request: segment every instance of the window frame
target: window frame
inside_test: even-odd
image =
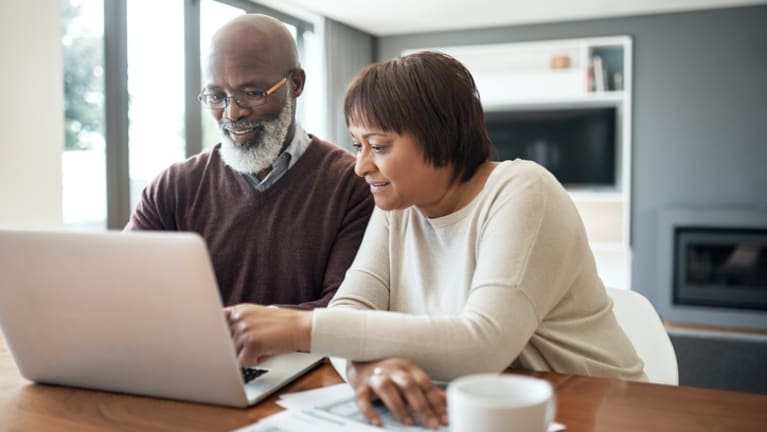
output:
[[[128,47],[127,18],[127,0],[104,0],[104,80],[106,185],[106,227],[109,231],[122,229],[128,221],[132,210],[130,202],[129,139],[129,100],[127,68]],[[200,65],[200,0],[184,0],[184,19],[185,117],[184,121],[185,157],[202,152],[202,125],[201,110],[196,96],[202,85]],[[304,33],[314,31],[313,24],[275,9],[247,0],[212,0],[242,9],[247,13],[260,13],[269,15],[295,27],[297,31],[297,45],[300,54],[304,52]]]

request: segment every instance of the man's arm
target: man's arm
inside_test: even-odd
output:
[[[335,241],[329,253],[322,288],[322,295],[318,299],[293,306],[302,309],[313,309],[319,307],[325,307],[333,297],[344,278],[347,270],[351,265],[356,255],[366,229],[374,205],[372,197],[365,183],[360,179],[354,177],[352,189],[342,224],[336,236]]]
[[[172,216],[163,210],[167,205],[168,201],[170,178],[170,171],[166,170],[145,187],[138,202],[127,223],[123,230],[157,230],[174,231],[178,229],[175,220]]]

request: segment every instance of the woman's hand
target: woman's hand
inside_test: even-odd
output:
[[[299,351],[308,352],[310,347],[312,312],[244,303],[224,308],[225,313],[240,364],[244,366],[253,366],[269,355]]]
[[[390,358],[372,362],[348,362],[347,371],[347,379],[354,390],[358,407],[373,425],[381,426],[381,420],[373,407],[372,400],[376,397],[380,398],[386,406],[401,423],[413,426],[414,420],[411,412],[414,412],[421,424],[429,428],[436,428],[441,425],[447,425],[446,399],[445,392],[434,384],[425,372],[411,360],[402,358]]]

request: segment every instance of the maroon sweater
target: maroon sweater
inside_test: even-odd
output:
[[[256,191],[243,176],[224,164],[218,152],[218,147],[171,166],[146,187],[126,229],[191,231],[199,233],[207,242],[223,302],[228,305],[244,302],[291,305],[309,308],[326,305],[337,289],[356,254],[373,207],[372,197],[365,182],[353,173],[354,157],[340,148],[311,136],[311,143],[305,152],[279,180],[263,192]]]

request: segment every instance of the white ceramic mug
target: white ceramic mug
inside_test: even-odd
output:
[[[451,432],[546,432],[555,415],[556,407],[553,388],[547,381],[532,377],[507,374],[476,374],[462,377],[450,382],[447,391],[447,406]]]

